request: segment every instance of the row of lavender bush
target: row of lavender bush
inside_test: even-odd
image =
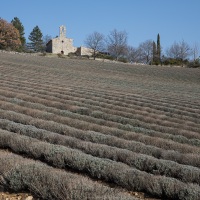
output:
[[[127,132],[112,127],[102,126],[99,124],[94,124],[87,120],[87,122],[83,121],[75,114],[68,112],[61,111],[57,109],[51,107],[47,107],[43,105],[34,103],[30,103],[22,100],[12,99],[5,97],[0,96],[2,100],[1,108],[8,108],[20,112],[39,118],[51,120],[61,123],[70,125],[83,130],[85,129],[94,130],[106,134],[108,133],[126,139],[133,140],[144,143],[148,145],[153,145],[165,149],[172,149],[179,152],[184,153],[191,153],[196,152],[197,154],[199,149],[185,144],[179,144],[179,143],[160,138],[154,138],[159,134],[157,133],[143,130],[147,135],[137,133],[133,132]],[[190,139],[184,138],[188,143],[196,144],[197,146],[200,145],[199,140],[195,139]],[[183,137],[177,136],[173,138],[175,138],[181,142],[183,140]],[[95,115],[98,115],[97,111]],[[150,137],[153,135],[154,137]]]
[[[180,127],[182,124],[177,126],[180,128],[172,128],[170,123],[170,127],[165,126],[161,126],[157,124],[157,119],[154,124],[153,122],[152,124],[148,122],[148,123],[134,118],[138,115],[135,115],[120,111],[118,111],[114,108],[106,108],[93,106],[93,110],[94,109],[98,110],[98,112],[91,112],[90,113],[89,108],[92,106],[90,102],[87,105],[88,109],[78,109],[73,111],[81,114],[88,115],[91,113],[91,117],[94,117],[98,119],[104,119],[105,121],[116,122],[114,123],[119,123],[118,128],[121,129],[130,131],[134,131],[136,127],[141,128],[141,127],[145,129],[146,130],[154,130],[154,134],[156,132],[160,133],[160,138],[161,137],[167,137],[165,136],[166,132],[168,134],[170,139],[175,141],[178,142],[183,143],[185,142],[191,145],[195,145],[200,146],[200,142],[196,139],[200,139],[199,134],[196,132],[192,131],[192,126],[188,127],[191,131],[185,130],[181,130]],[[63,104],[63,106],[61,105],[58,107],[64,109],[67,102],[68,103],[74,104],[79,106],[82,104],[80,102],[74,103],[77,101],[72,101],[68,102],[68,100],[63,101],[59,98],[53,96],[54,94],[49,95],[40,95],[41,91],[37,93],[32,93],[34,92],[29,89],[30,90],[27,94],[30,96],[37,96],[41,98],[44,98],[51,101],[55,104],[55,101],[59,102]],[[199,130],[198,128],[194,127],[194,130]],[[144,121],[145,117],[143,116],[141,116],[143,119]],[[7,94],[11,96],[10,92]],[[156,136],[159,136],[159,134],[156,134]],[[48,92],[44,91],[45,94]],[[155,119],[150,119],[153,120]]]
[[[8,148],[17,153],[21,154],[26,155],[35,159],[39,159],[55,167],[66,169],[71,169],[75,170],[79,172],[86,173],[92,177],[104,180],[110,182],[112,182],[127,189],[134,191],[144,191],[155,196],[160,197],[166,197],[170,199],[175,199],[180,200],[184,199],[191,200],[196,200],[200,199],[200,187],[197,185],[184,183],[173,178],[169,178],[164,176],[155,176],[128,166],[124,164],[106,159],[100,158],[95,157],[84,153],[78,150],[73,149],[58,145],[55,145],[44,142],[26,136],[18,135],[16,138],[16,135],[10,132],[4,131],[2,130],[0,133],[0,148]]]
[[[62,145],[68,147],[75,149],[78,149],[88,154],[99,157],[111,159],[118,162],[122,162],[130,166],[146,172],[158,175],[162,175],[175,178],[187,183],[191,182],[196,183],[200,185],[200,169],[198,168],[186,165],[181,165],[175,162],[167,160],[159,159],[143,154],[135,153],[131,151],[114,147],[111,147],[106,145],[88,142],[68,136],[64,136],[59,134],[37,128],[33,126],[28,125],[24,125],[6,120],[0,120],[0,128],[23,135],[34,138],[54,144]]]
[[[198,146],[200,145],[200,141],[196,139],[189,139],[183,136],[178,135],[164,134],[160,132],[157,132],[150,130],[138,127],[134,127],[130,125],[117,125],[113,122],[109,122],[103,119],[96,119],[92,117],[79,114],[65,110],[60,110],[51,106],[55,106],[55,102],[41,101],[46,105],[30,102],[26,102],[30,100],[30,98],[26,98],[26,96],[23,96],[22,99],[15,98],[13,93],[6,95],[10,98],[1,96],[0,99],[4,101],[19,105],[28,108],[40,110],[45,112],[49,112],[52,118],[52,113],[57,115],[67,117],[64,122],[66,122],[72,118],[76,125],[80,123],[74,121],[81,120],[81,125],[84,121],[89,122],[89,124],[95,125],[95,130],[102,132],[102,124],[104,126],[103,130],[110,133],[114,132],[114,128],[119,127],[119,126],[123,129],[135,131],[133,132],[124,134],[124,131],[118,130],[120,132],[120,136],[130,140],[130,139],[145,143],[146,144],[155,146],[160,147],[164,149],[172,149],[178,151],[182,153],[190,153],[194,152],[198,153],[199,149],[191,146],[187,145],[186,144],[190,144]],[[98,111],[94,111],[91,115],[97,116],[101,116],[105,114]],[[187,143],[182,145],[176,142]],[[33,102],[35,97],[34,96],[32,100]],[[73,124],[70,120],[71,126]],[[14,97],[14,99],[12,98],[10,97]],[[101,127],[99,126],[97,125],[101,125]],[[1,91],[0,92],[2,95]],[[24,99],[26,100],[21,100]]]
[[[3,188],[11,190],[15,192],[19,192],[27,190],[40,199],[47,200],[61,200],[65,199],[76,200],[100,200],[98,199],[107,200],[138,200],[137,198],[133,197],[122,191],[118,189],[113,189],[109,187],[96,182],[86,177],[72,173],[61,170],[56,169],[39,162],[24,158],[15,154],[6,152],[0,151],[0,184]]]
[[[102,133],[91,131],[85,131],[73,128],[66,125],[60,124],[53,121],[48,121],[31,117],[27,115],[22,114],[11,111],[0,110],[0,119],[7,119],[11,121],[28,125],[32,125],[38,128],[43,129],[54,132],[64,135],[75,137],[82,140],[89,141],[96,143],[105,144],[111,146],[126,149],[138,153],[146,154],[161,159],[170,160],[175,161],[181,164],[191,165],[196,167],[200,167],[200,159],[198,154],[182,154],[178,152],[174,151],[166,150],[159,148],[153,146],[145,145],[143,143],[132,141],[125,140],[114,136],[102,134]]]

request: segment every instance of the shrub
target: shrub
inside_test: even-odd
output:
[[[199,59],[194,60],[196,61],[190,62],[188,63],[187,67],[192,68],[199,68],[200,67],[200,63]]]
[[[165,196],[169,198],[176,199],[183,199],[181,192],[189,198],[187,199],[198,200],[200,197],[200,188],[191,184],[187,184],[171,178],[165,177],[157,177],[130,167],[124,164],[115,162],[107,159],[103,159],[99,158],[86,154],[74,149],[67,148],[62,146],[54,145],[42,142],[22,136],[15,137],[13,133],[5,132],[6,133],[1,132],[1,148],[8,147],[18,153],[25,153],[29,156],[31,156],[35,159],[40,159],[56,167],[76,170],[80,172],[85,172],[94,178],[102,179],[109,182],[113,182],[118,185],[133,191],[145,191],[148,193],[158,196]],[[13,180],[18,180],[14,184],[14,186],[20,187],[21,183],[18,182],[22,180],[18,176]],[[28,172],[32,174],[36,174],[38,173],[32,172]],[[24,145],[18,146],[19,142]]]
[[[6,188],[16,192],[20,192],[26,190],[30,191],[33,194],[41,199],[58,200],[68,199],[75,200],[84,200],[88,199],[95,200],[102,199],[113,200],[117,199],[118,200],[124,199],[125,200],[137,200],[136,198],[128,196],[128,195],[117,189],[113,189],[93,181],[86,177],[63,171],[55,169],[39,162],[28,159],[22,158],[21,156],[17,156],[13,154],[5,153],[4,154],[0,153],[0,170],[2,173],[3,165],[7,165],[7,167],[10,162],[10,167],[6,169],[6,173],[1,174],[3,175],[0,181],[0,185]]]
[[[178,66],[187,65],[188,64],[188,60],[187,59],[185,60],[180,59],[176,58],[178,59],[174,58],[165,58],[167,59],[163,60],[163,64],[166,65]]]
[[[58,58],[65,58],[63,54],[59,53],[57,54]]]
[[[106,54],[98,53],[96,56],[96,58],[108,59],[109,60],[114,60],[114,57],[108,54]]]

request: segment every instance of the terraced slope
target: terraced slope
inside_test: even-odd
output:
[[[0,186],[18,192],[26,190],[41,199],[135,199],[140,199],[132,193],[139,192],[157,198],[199,200],[200,195],[200,73],[199,69],[176,68],[145,66],[137,66],[124,64],[106,63],[98,61],[65,59],[27,56],[23,55],[13,55],[6,53],[0,53],[0,150]],[[10,152],[4,152],[5,148]]]

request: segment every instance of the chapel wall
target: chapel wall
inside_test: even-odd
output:
[[[59,38],[54,38],[52,41],[52,53],[53,53],[57,54],[62,52],[62,50],[64,55],[68,55],[70,53],[75,53],[77,49],[77,48],[73,46],[73,39],[66,38],[62,38],[58,37]]]
[[[62,26],[59,27],[59,37],[57,37],[53,39],[47,44],[46,51],[55,54],[61,54],[68,55],[70,53],[75,53],[79,55],[79,56],[84,55],[92,56],[92,50],[88,48],[84,47],[80,47],[78,48],[73,46],[73,39],[67,38],[66,35],[66,27],[62,25]]]

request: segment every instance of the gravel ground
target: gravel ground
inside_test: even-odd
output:
[[[34,196],[29,195],[31,194],[23,193],[19,193],[17,194],[5,192],[1,192],[0,195],[0,200],[37,200],[32,197]]]

